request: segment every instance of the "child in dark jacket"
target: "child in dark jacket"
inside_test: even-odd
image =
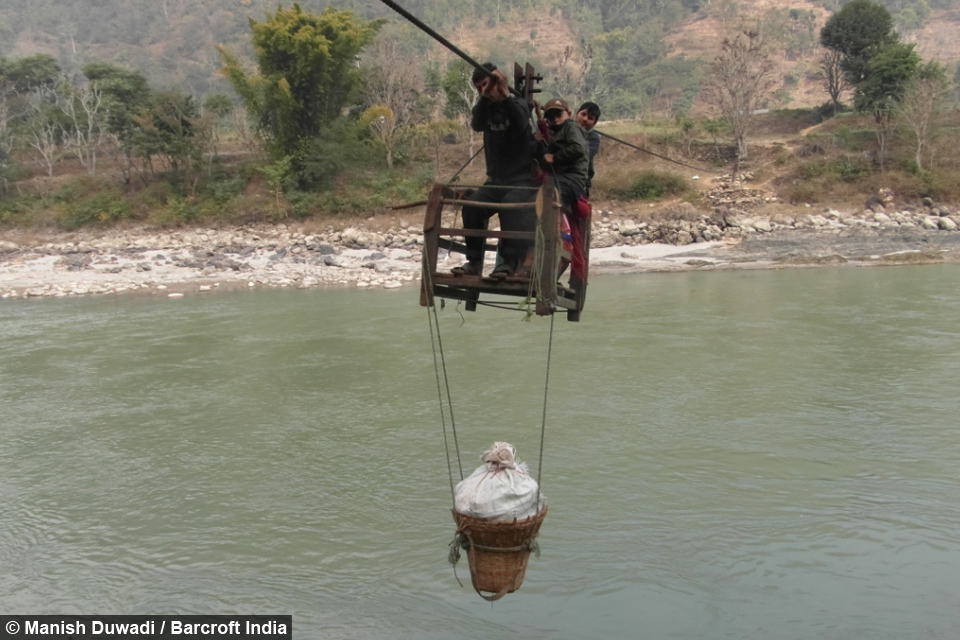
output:
[[[590,158],[588,145],[583,131],[574,119],[566,102],[558,97],[547,102],[543,109],[544,117],[552,132],[543,157],[548,173],[552,173],[559,189],[561,205],[569,231],[561,234],[569,244],[572,268],[570,275],[582,281],[586,279],[585,260],[581,245],[582,236],[579,230],[581,216],[589,216],[589,211],[582,213],[578,201],[588,193]],[[562,271],[567,265],[565,260],[562,264]]]
[[[576,123],[566,102],[558,98],[553,98],[544,105],[543,113],[551,131],[551,136],[543,156],[548,172],[552,171],[557,183],[563,208],[572,211],[579,197],[586,194],[587,190],[589,165],[589,148],[582,129]]]

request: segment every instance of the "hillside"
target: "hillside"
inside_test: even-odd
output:
[[[404,4],[470,54],[503,63],[532,61],[546,77],[545,90],[605,97],[619,89],[648,94],[644,108],[661,113],[669,111],[682,83],[686,88],[685,109],[702,79],[695,70],[715,56],[722,38],[741,27],[761,24],[772,46],[784,82],[780,106],[804,107],[822,104],[826,98],[818,80],[818,33],[831,12],[814,0],[758,0],[697,3],[685,1],[659,4],[638,0],[632,2],[547,0],[531,3],[517,0],[424,2],[409,0]],[[220,43],[246,56],[249,45],[248,18],[260,19],[279,4],[265,0],[166,0],[130,8],[120,0],[6,0],[0,4],[0,55],[16,57],[42,53],[54,56],[68,73],[75,74],[90,60],[108,60],[143,72],[153,85],[178,87],[196,95],[229,89],[217,72],[220,62],[214,46]],[[960,60],[960,41],[954,36],[960,25],[959,0],[945,8],[932,9],[920,28],[903,34],[922,56],[952,67]],[[374,0],[340,0],[335,6],[351,9],[366,18],[401,19]],[[449,60],[452,54],[418,34],[424,62]],[[625,34],[622,44],[597,45],[598,41],[620,30]],[[329,0],[300,0],[307,11],[321,11]],[[661,90],[682,67],[689,77]],[[615,65],[636,69],[624,76],[609,75]],[[705,105],[692,102],[692,113],[703,113]],[[623,50],[616,64],[603,59]],[[689,65],[670,65],[668,61],[690,61]],[[628,104],[621,110],[626,116],[633,107]],[[896,8],[913,4],[900,2]]]

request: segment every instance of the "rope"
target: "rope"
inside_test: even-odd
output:
[[[518,306],[521,311],[524,311],[525,315],[522,320],[526,322],[530,321],[535,312],[535,302],[540,296],[540,282],[543,269],[544,248],[545,240],[543,235],[541,218],[537,217],[536,230],[534,249],[535,255],[528,285],[527,296]]]
[[[679,161],[638,146],[598,130],[594,129],[599,135],[634,149],[648,154],[668,162],[676,164],[704,173],[710,173],[719,174],[723,172],[707,168],[699,167]]]
[[[445,388],[454,446],[461,480],[463,479],[463,472],[456,429],[448,375],[445,363],[439,320],[435,303],[427,307],[428,324],[430,328],[431,344],[435,368],[435,375],[437,383],[438,397],[450,485],[452,503],[454,507],[456,503],[453,471],[450,456],[450,448],[447,435],[446,418],[444,411],[444,401],[443,388]],[[432,297],[433,289],[432,276],[428,264],[428,259],[425,252],[422,255],[422,276],[426,282],[427,289]],[[444,384],[441,388],[440,377],[441,368],[443,373]],[[436,338],[434,338],[434,328],[436,328]],[[438,346],[440,358],[438,362]]]
[[[450,551],[448,555],[448,562],[455,566],[458,562],[461,556],[460,549],[467,549],[471,547],[477,550],[500,552],[517,552],[528,551],[535,554],[538,559],[540,556],[540,548],[537,537],[530,538],[522,545],[511,547],[493,547],[476,544],[462,532],[458,531],[451,542],[449,543]]]
[[[485,148],[482,144],[480,147],[467,161],[453,176],[448,182],[452,184],[456,182],[459,176]]]
[[[547,409],[547,404],[549,384],[549,377],[552,351],[552,347],[555,312],[550,315],[550,328],[547,355],[544,394],[539,457],[537,476],[537,484],[538,486],[536,503],[538,510],[540,504],[541,482],[541,478],[543,463],[543,457]]]

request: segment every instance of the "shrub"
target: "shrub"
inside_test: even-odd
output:
[[[60,225],[64,230],[71,231],[86,225],[115,222],[126,216],[129,211],[129,205],[121,195],[111,192],[101,192],[64,205],[65,212],[60,218]]]
[[[653,170],[646,170],[635,176],[625,187],[619,188],[615,187],[609,190],[611,197],[622,200],[652,200],[670,196],[676,196],[684,193],[688,188],[686,181],[676,174],[664,173]]]
[[[870,175],[871,169],[869,163],[864,160],[855,159],[845,156],[841,156],[831,159],[816,159],[801,166],[799,172],[799,177],[804,180],[809,180],[818,178],[826,180],[837,180],[847,182],[853,182]]]

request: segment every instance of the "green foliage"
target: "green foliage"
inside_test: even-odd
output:
[[[666,49],[662,31],[652,24],[642,26],[619,28],[595,37],[594,49],[600,54],[595,62],[596,72],[599,76],[598,84],[607,88],[635,86],[642,78],[642,69],[662,56]]]
[[[202,163],[209,132],[209,123],[201,119],[198,106],[191,96],[170,90],[156,93],[152,96],[145,113],[134,118],[139,127],[136,138],[140,150],[146,158],[155,155],[159,156],[175,177],[181,177],[187,171],[199,169]]]
[[[111,223],[126,217],[129,211],[129,206],[120,193],[109,191],[102,191],[88,196],[72,200],[66,203],[63,214],[59,222],[60,226],[65,230],[70,231],[84,226]]]
[[[217,117],[222,118],[230,114],[233,109],[233,103],[229,96],[223,93],[215,93],[205,96],[202,102],[203,111],[209,111],[215,114]]]
[[[304,184],[313,189],[327,189],[332,187],[337,176],[343,170],[368,164],[374,162],[375,155],[372,150],[358,139],[356,129],[353,125],[341,118],[313,139],[304,141],[295,157],[299,159],[300,164],[297,175],[297,188],[302,189]]]
[[[444,109],[444,116],[451,119],[461,118],[465,120],[469,118],[474,100],[475,90],[471,80],[473,68],[463,60],[457,59],[448,65],[441,78],[440,84],[446,99]]]
[[[909,81],[914,75],[920,63],[920,57],[915,53],[913,44],[891,43],[880,50],[867,61],[862,80],[856,85],[854,105],[858,111],[873,113],[878,121],[893,111],[905,91]]]
[[[36,54],[36,55],[10,60],[0,58],[0,83],[7,85],[16,92],[22,94],[37,90],[45,90],[52,89],[57,83],[61,74],[61,68],[57,62],[52,56],[45,54]]]
[[[867,64],[871,57],[886,46],[897,41],[897,36],[893,29],[893,21],[889,11],[881,5],[867,0],[852,0],[830,18],[820,32],[820,42],[823,46],[843,54],[841,66],[851,84],[856,85],[864,79],[867,71]]]
[[[855,159],[845,156],[840,156],[832,159],[815,159],[801,166],[798,173],[800,178],[804,180],[822,179],[835,181],[854,182],[867,176],[872,172],[869,163],[861,159]]]
[[[83,72],[93,88],[102,94],[106,113],[107,130],[116,136],[125,154],[129,157],[132,153],[136,135],[139,129],[134,117],[147,107],[150,101],[151,93],[147,80],[140,72],[128,70],[118,66],[101,62],[94,62],[83,66]]]
[[[664,100],[669,101],[671,113],[675,115],[685,115],[702,88],[705,77],[705,69],[701,61],[673,56],[653,63],[643,69],[637,84],[648,101]]]
[[[660,172],[653,170],[648,170],[640,173],[630,180],[626,187],[609,190],[611,198],[622,200],[653,200],[665,197],[683,194],[688,188],[686,181],[680,176],[676,174]]]
[[[366,213],[400,202],[408,202],[423,199],[426,195],[429,186],[434,179],[432,167],[428,164],[421,164],[405,170],[379,171],[374,173],[366,172],[350,177],[344,189],[338,194],[327,194],[314,201],[320,212],[329,215],[352,215]]]
[[[329,126],[338,119],[358,88],[360,78],[354,62],[362,47],[371,41],[380,23],[357,20],[351,12],[328,8],[318,15],[306,13],[295,3],[290,9],[278,8],[275,14],[267,14],[265,22],[250,20],[255,58],[259,72],[252,76],[243,70],[238,59],[222,47],[218,49],[224,62],[223,72],[241,98],[265,140],[272,158],[276,161],[286,157],[291,159],[291,173],[301,189],[318,187],[317,171],[308,166],[316,160],[307,156],[314,143]]]

